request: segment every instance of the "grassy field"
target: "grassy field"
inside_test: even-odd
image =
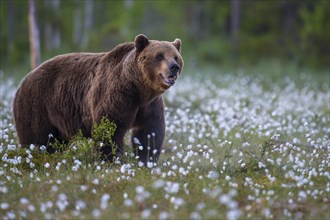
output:
[[[165,93],[167,132],[163,150],[158,165],[151,168],[139,167],[132,155],[128,146],[125,162],[110,164],[95,159],[92,149],[77,149],[73,147],[61,154],[48,155],[38,148],[33,146],[28,149],[20,149],[17,143],[12,117],[11,106],[17,83],[8,79],[1,81],[0,96],[1,117],[0,126],[0,219],[29,219],[33,218],[62,219],[82,218],[123,219],[306,219],[330,219],[330,103],[329,73],[321,75],[300,72],[291,74],[285,72],[285,69],[274,69],[270,66],[246,71],[240,70],[223,72],[218,70],[191,71],[186,70],[175,86]]]

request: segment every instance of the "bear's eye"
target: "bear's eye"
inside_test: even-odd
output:
[[[174,59],[177,63],[178,60],[178,57],[176,56],[175,55]]]
[[[157,54],[156,57],[156,59],[160,61],[164,59],[164,58],[163,54]]]

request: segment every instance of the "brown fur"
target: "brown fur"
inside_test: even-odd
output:
[[[168,89],[182,70],[183,62],[180,52],[181,41],[177,39],[173,42],[149,40],[145,35],[138,35],[133,42],[121,44],[109,52],[103,53],[74,53],[57,56],[45,62],[26,76],[21,83],[14,100],[14,118],[20,143],[23,147],[30,144],[47,145],[50,133],[57,139],[67,141],[81,129],[85,136],[90,137],[93,124],[100,122],[101,118],[105,116],[116,123],[117,127],[113,140],[117,147],[117,157],[123,153],[124,136],[127,131],[132,128],[132,140],[134,148],[137,149],[138,145],[134,143],[133,138],[137,138],[143,146],[143,150],[137,150],[141,161],[145,163],[151,160],[157,160],[162,146],[165,133],[164,108],[162,93]],[[109,146],[105,146],[102,150],[105,157],[111,158],[111,150]],[[175,63],[180,69],[174,75],[170,69]],[[149,141],[147,135],[152,135]],[[158,151],[152,156],[154,150]]]

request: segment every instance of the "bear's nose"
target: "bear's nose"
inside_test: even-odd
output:
[[[180,68],[177,64],[173,63],[175,64],[171,64],[169,68],[172,74],[177,74],[180,69]]]

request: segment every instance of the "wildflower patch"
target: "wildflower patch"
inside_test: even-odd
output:
[[[117,160],[112,164],[105,162],[94,147],[99,148],[108,139],[116,128],[110,121],[104,121],[99,127],[95,127],[95,135],[90,139],[83,138],[79,133],[61,154],[48,155],[41,146],[32,145],[28,148],[20,149],[12,120],[11,104],[15,90],[14,84],[9,81],[1,85],[0,102],[1,107],[0,136],[0,219],[34,218],[139,219],[240,219],[244,218],[279,219],[329,219],[330,159],[330,129],[329,106],[330,88],[327,80],[317,81],[314,75],[301,74],[296,78],[284,77],[276,81],[263,77],[239,73],[229,74],[215,72],[184,77],[164,98],[166,103],[165,116],[167,121],[166,130],[167,135],[161,157],[157,166],[139,166],[136,156],[130,146],[125,146],[126,150],[121,161]]]

